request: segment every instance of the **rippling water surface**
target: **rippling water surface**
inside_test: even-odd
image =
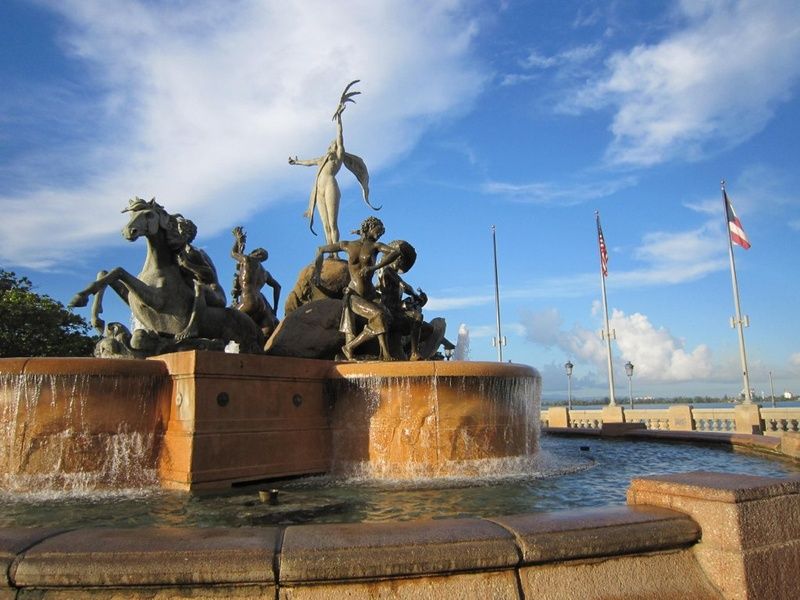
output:
[[[103,493],[91,492],[70,494],[0,493],[0,526],[54,526],[58,527],[93,526],[245,526],[278,524],[399,520],[429,517],[436,518],[509,514],[624,503],[626,490],[632,477],[661,473],[707,470],[781,477],[800,474],[800,465],[730,452],[720,448],[675,444],[542,436],[540,455],[522,472],[518,464],[511,475],[495,475],[476,480],[419,481],[412,483],[372,482],[355,479],[341,481],[322,476],[237,488],[226,494],[202,495],[142,489]],[[278,505],[260,501],[258,491],[278,488]]]

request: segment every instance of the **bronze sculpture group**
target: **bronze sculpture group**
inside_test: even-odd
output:
[[[319,209],[327,243],[319,247],[314,262],[302,272],[287,304],[283,323],[277,317],[281,286],[263,266],[269,255],[263,247],[246,253],[246,235],[242,227],[234,227],[231,256],[237,265],[229,307],[213,262],[206,252],[192,244],[198,230],[192,221],[179,214],[170,214],[154,200],[132,199],[122,212],[131,214],[122,236],[131,242],[143,237],[147,243],[147,256],[138,277],[119,267],[98,273],[97,279],[73,297],[70,306],[86,306],[92,295],[91,324],[103,335],[95,350],[95,356],[136,358],[189,349],[224,350],[232,341],[240,352],[354,360],[423,360],[437,357],[439,345],[451,346],[444,336],[444,319],[423,320],[422,308],[428,297],[420,290],[416,291],[399,276],[413,266],[417,253],[407,241],[380,242],[386,228],[376,216],[363,220],[356,240],[340,240],[337,221],[340,196],[336,175],[343,163],[353,172],[362,185],[364,200],[369,204],[369,176],[363,160],[344,151],[341,114],[358,91],[350,91],[356,80],[345,88],[333,117],[338,134],[323,157],[307,161],[290,158],[289,163],[319,166],[306,217],[310,217],[313,232],[313,209]],[[103,295],[109,286],[129,306],[136,324],[132,332],[120,322],[105,324],[101,318]],[[272,288],[272,304],[261,292],[264,285]]]

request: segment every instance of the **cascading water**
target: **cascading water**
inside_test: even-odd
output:
[[[433,365],[425,372],[376,374],[367,372],[350,372],[345,368],[333,391],[335,400],[331,418],[332,438],[332,473],[349,478],[380,480],[413,480],[511,476],[518,473],[529,473],[538,449],[540,378],[533,369],[519,367],[519,372],[493,376],[487,364],[463,363],[459,367],[450,363],[440,374]]]
[[[83,372],[58,372],[47,373],[1,373],[0,381],[0,489],[4,491],[64,491],[77,492],[109,488],[136,488],[157,486],[157,446],[163,429],[157,401],[164,377],[141,374],[124,375]]]

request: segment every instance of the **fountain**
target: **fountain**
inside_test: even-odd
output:
[[[433,361],[347,364],[332,361],[195,351],[189,351],[140,360],[84,359],[0,359],[0,410],[4,441],[0,446],[0,475],[6,489],[19,489],[36,480],[40,487],[125,487],[146,483],[184,490],[223,489],[235,484],[295,475],[361,472],[376,478],[405,478],[468,475],[488,466],[485,461],[531,457],[536,450],[538,415],[538,376],[533,369],[519,365]]]
[[[537,447],[539,378],[534,369],[518,365],[443,361],[436,351],[442,345],[451,350],[443,319],[425,320],[421,311],[428,297],[403,279],[416,261],[416,249],[403,239],[383,244],[384,223],[372,216],[362,222],[357,240],[338,239],[339,188],[334,177],[343,163],[357,176],[368,204],[369,176],[363,159],[344,151],[342,114],[356,94],[353,81],[344,89],[333,116],[338,133],[323,157],[309,161],[290,159],[290,164],[318,165],[308,216],[318,207],[327,237],[312,264],[301,272],[281,324],[275,317],[281,286],[261,265],[268,255],[263,247],[246,254],[244,228],[235,227],[232,255],[237,264],[233,309],[228,307],[212,258],[192,244],[198,230],[189,218],[171,213],[153,199],[132,198],[123,212],[130,216],[122,234],[128,241],[146,240],[147,257],[138,276],[120,267],[100,271],[96,280],[75,295],[70,304],[81,308],[93,297],[90,321],[102,335],[92,360],[0,360],[0,407],[6,435],[0,453],[0,477],[14,486],[31,477],[55,483],[61,480],[111,486],[155,479],[164,487],[191,490],[218,488],[272,478],[330,472],[361,472],[373,478],[410,479],[476,475],[482,469],[496,470],[499,463],[531,459]],[[132,332],[120,323],[105,324],[101,317],[103,296],[110,288],[130,307],[138,327]],[[273,288],[274,301],[270,304],[260,291],[265,284]],[[234,342],[243,354],[215,352]]]
[[[64,358],[27,358],[0,360],[0,431],[3,441],[0,445],[0,481],[5,490],[126,488],[155,484],[160,442],[167,419],[167,372],[162,363],[149,361]]]
[[[267,256],[262,248],[245,255],[241,228],[234,251],[240,264],[241,311],[227,307],[211,258],[193,245],[194,224],[153,201],[131,200],[125,238],[148,240],[148,258],[138,277],[119,267],[101,273],[71,303],[83,307],[93,295],[91,322],[103,334],[93,359],[0,359],[0,481],[5,490],[130,488],[149,485],[181,490],[210,490],[275,478],[322,473],[349,474],[390,480],[473,478],[505,468],[524,468],[537,453],[540,376],[531,366],[439,360],[438,346],[449,348],[442,320],[424,321],[421,310],[428,297],[402,280],[416,256],[408,242],[380,243],[384,225],[375,218],[364,220],[357,241],[338,240],[336,170],[344,163],[356,174],[367,200],[369,178],[362,160],[343,151],[342,113],[355,94],[347,86],[336,111],[337,138],[322,158],[290,164],[319,164],[308,217],[318,205],[327,240],[290,295],[293,311],[282,323],[250,316],[277,309],[278,284],[271,307],[259,291],[267,278],[253,275]],[[288,527],[87,529],[59,526],[0,529],[1,598],[29,594],[64,597],[326,597],[341,593],[363,597],[780,597],[794,586],[800,531],[796,519],[800,482],[758,477],[688,474],[635,480],[628,495],[630,506],[569,513],[368,524],[305,525]],[[102,297],[108,287],[128,303],[140,329],[101,321]],[[778,513],[787,526],[765,535]],[[217,352],[233,341],[243,353]],[[371,280],[380,268],[378,290]]]

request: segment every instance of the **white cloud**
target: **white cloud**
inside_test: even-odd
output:
[[[563,321],[557,308],[551,308],[536,312],[525,312],[522,317],[524,325],[526,337],[532,341],[547,346],[557,345],[559,341]]]
[[[610,325],[616,332],[616,342],[623,360],[630,360],[635,366],[637,376],[649,381],[684,381],[708,377],[712,373],[711,352],[707,345],[701,344],[691,351],[687,352],[682,341],[675,337],[663,327],[656,328],[644,314],[636,313],[626,316],[622,311],[614,310],[610,318]]]
[[[218,2],[156,3],[133,0],[68,0],[46,3],[68,25],[63,37],[69,55],[85,76],[102,95],[89,98],[82,106],[83,129],[93,130],[63,146],[64,152],[47,150],[48,164],[44,166],[20,157],[33,181],[47,180],[45,169],[72,170],[71,185],[41,184],[18,189],[0,198],[2,208],[16,217],[0,223],[0,259],[6,264],[41,267],[69,258],[117,234],[120,210],[130,195],[156,196],[172,210],[188,212],[207,236],[290,191],[307,193],[308,174],[285,165],[288,154],[318,156],[335,133],[330,118],[343,85],[359,77],[363,94],[344,116],[347,149],[367,158],[371,172],[410,148],[431,121],[465,110],[480,91],[486,78],[469,53],[476,28],[459,1],[355,1],[344,5],[322,1],[242,0],[221,7]],[[57,115],[65,124],[80,110]],[[40,232],[48,231],[48,244],[42,244]]]
[[[616,53],[607,62],[607,73],[582,89],[560,107],[568,113],[611,105],[616,111],[611,128],[614,138],[607,153],[614,163],[645,166],[676,158],[693,158],[703,154],[712,146],[717,149],[737,144],[760,131],[772,116],[776,106],[787,99],[800,74],[800,10],[794,0],[684,0],[680,6],[685,27],[655,45],[640,45],[625,53]]]
[[[637,377],[648,382],[686,381],[709,377],[712,372],[711,351],[706,345],[699,345],[691,351],[685,350],[683,342],[663,327],[655,327],[645,314],[637,313],[626,315],[620,310],[613,310],[608,324],[616,333],[617,369],[621,369],[622,362],[630,360],[634,364]],[[606,347],[598,332],[589,330],[577,325],[568,331],[561,328],[561,318],[556,309],[549,309],[538,313],[530,313],[523,320],[528,339],[539,344],[559,346],[568,355],[592,364],[599,370],[603,369],[606,362]],[[594,312],[598,309],[595,303]]]
[[[789,363],[792,367],[799,368],[800,370],[800,352],[798,352],[790,355],[789,359]]]

